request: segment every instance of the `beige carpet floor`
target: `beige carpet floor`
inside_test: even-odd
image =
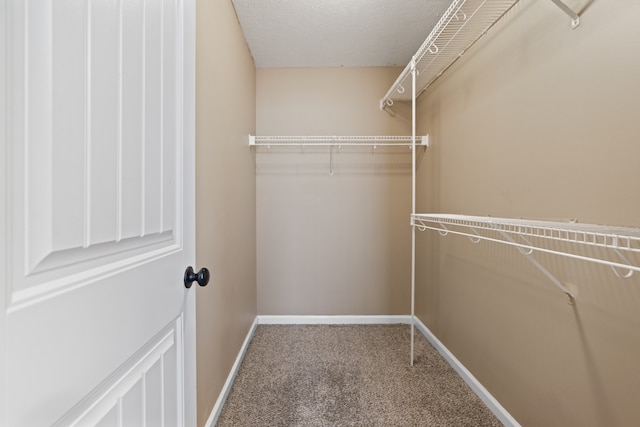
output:
[[[409,364],[410,327],[405,325],[259,325],[255,333],[218,421],[217,427],[274,426],[360,426],[364,427],[417,426],[502,426],[500,422],[429,343],[416,330],[415,361],[413,368]]]

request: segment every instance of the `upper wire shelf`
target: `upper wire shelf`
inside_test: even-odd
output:
[[[249,147],[265,147],[269,148],[273,146],[298,147],[347,147],[351,146],[366,147],[412,147],[412,136],[255,136],[249,135]],[[428,146],[428,136],[416,137],[416,145]]]
[[[393,105],[393,101],[408,101],[412,99],[411,80],[411,71],[415,66],[416,74],[416,97],[422,93],[499,20],[506,13],[516,4],[519,0],[453,0],[451,4],[407,65],[380,102],[380,109]],[[580,23],[579,15],[569,7],[561,0],[550,0],[571,18],[572,28],[576,28]]]
[[[416,79],[416,97],[422,92],[461,56],[505,14],[519,0],[454,0],[397,79],[380,102],[380,109],[392,105],[394,100],[405,101],[411,100],[411,71],[414,64],[417,72]]]
[[[529,252],[538,251],[594,262],[610,266],[618,277],[625,278],[631,276],[634,271],[640,271],[640,266],[633,263],[628,257],[640,253],[640,228],[620,227],[566,222],[543,221],[446,214],[416,214],[411,216],[411,224],[421,230],[430,229],[438,231],[442,236],[450,233],[468,236],[472,241],[487,240],[508,244]],[[545,241],[557,241],[589,247],[605,248],[616,254],[611,257],[618,260],[609,259],[601,254],[581,254],[565,245],[561,248],[550,248],[540,243]]]

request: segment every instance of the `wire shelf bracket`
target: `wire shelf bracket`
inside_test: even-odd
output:
[[[563,11],[571,18],[571,22],[572,28],[573,29],[577,28],[580,24],[580,19],[579,15],[575,12],[567,5],[561,0],[550,0]]]
[[[518,250],[525,258],[528,261],[540,271],[557,287],[568,296],[570,305],[575,305],[575,297],[571,291],[566,287],[547,269],[533,256],[533,249],[526,250],[523,248],[518,246],[514,239],[510,235],[503,231],[498,231],[499,234],[507,241],[516,246]],[[523,236],[523,238],[526,242],[530,244]]]

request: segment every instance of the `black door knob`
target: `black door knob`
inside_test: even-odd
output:
[[[195,280],[200,286],[205,286],[208,284],[210,277],[210,271],[206,268],[202,268],[196,273],[191,266],[188,266],[185,271],[184,278],[184,284],[186,288],[190,288]]]

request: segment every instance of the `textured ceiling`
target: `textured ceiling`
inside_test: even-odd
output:
[[[232,0],[248,45],[258,68],[305,67],[405,66],[449,5],[452,0]]]

